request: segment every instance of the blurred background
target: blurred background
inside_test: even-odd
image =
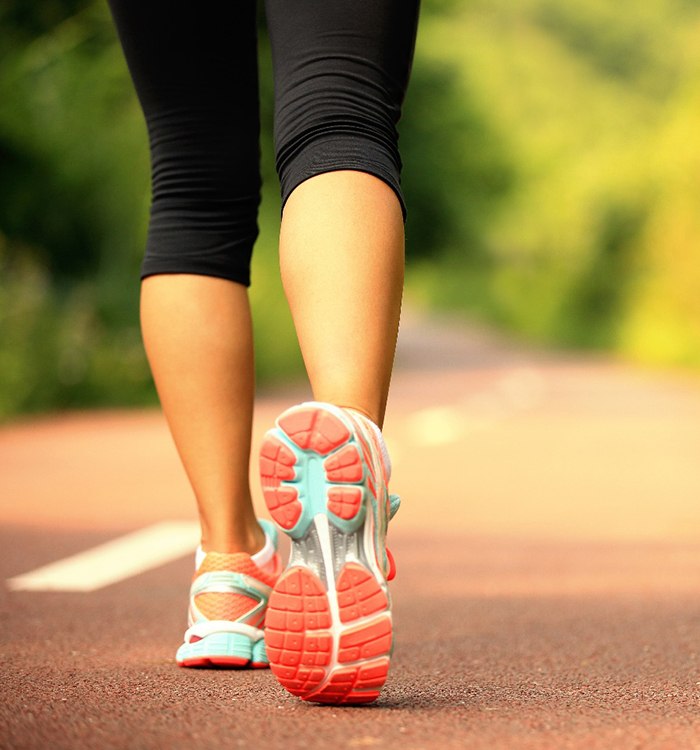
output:
[[[424,0],[412,80],[400,129],[407,202],[408,304],[417,309],[446,309],[506,331],[526,342],[606,351],[640,363],[700,372],[700,36],[699,0],[619,0]],[[3,0],[0,17],[0,420],[11,420],[22,414],[78,407],[156,403],[138,328],[138,270],[145,240],[149,195],[147,133],[104,0]],[[272,151],[272,94],[269,52],[261,13],[261,45],[264,195],[251,289],[257,330],[257,369],[262,383],[300,375],[302,366],[278,277],[276,249],[279,198]]]
[[[390,486],[404,501],[389,538],[400,571],[393,585],[399,636],[385,713],[308,712],[270,692],[259,702],[260,675],[176,674],[172,659],[184,625],[192,549],[200,538],[191,488],[158,408],[110,408],[157,404],[138,326],[139,273],[149,210],[149,169],[146,130],[105,0],[1,0],[0,5],[0,423],[0,601],[1,632],[0,745],[10,747],[89,747],[156,747],[229,746],[246,726],[264,733],[245,740],[263,747],[436,747],[534,748],[698,748],[698,648],[700,551],[700,0],[423,0],[412,80],[399,126],[407,204],[407,287],[386,434],[394,469]],[[251,284],[259,381],[267,387],[256,403],[252,453],[281,410],[307,395],[300,355],[278,274],[279,191],[272,150],[271,56],[260,14],[264,194]],[[155,563],[150,549],[115,555],[113,546],[133,533],[161,534]],[[85,579],[105,573],[116,583],[85,592]],[[251,488],[258,510],[264,509],[253,459]]]

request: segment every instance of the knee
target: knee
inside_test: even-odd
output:
[[[385,181],[397,194],[405,221],[406,209],[400,181],[402,167],[396,125],[401,115],[401,93],[390,89],[376,71],[371,76],[366,73],[367,66],[357,61],[340,58],[330,70],[322,69],[316,58],[298,66],[305,73],[301,82],[288,73],[278,80],[275,138],[276,165],[281,187],[282,209],[295,187],[310,177],[326,172],[344,169],[364,171]]]

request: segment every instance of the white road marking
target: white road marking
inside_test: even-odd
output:
[[[190,553],[193,554],[199,540],[199,525],[195,522],[172,521],[159,523],[91,549],[7,580],[8,589],[16,591],[92,591],[136,575]],[[546,386],[543,376],[534,367],[523,366],[509,369],[489,389],[469,395],[463,400],[452,405],[430,407],[418,410],[407,416],[404,426],[406,438],[415,445],[438,446],[457,442],[468,434],[493,427],[516,411],[538,407],[544,398]],[[393,440],[390,452],[395,463],[402,448]]]
[[[200,537],[199,525],[195,522],[185,521],[169,521],[158,523],[110,541],[93,548],[7,580],[8,589],[15,591],[92,591],[131,577],[189,554],[193,556]]]

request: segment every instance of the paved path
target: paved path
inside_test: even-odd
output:
[[[342,709],[306,705],[287,695],[268,673],[178,670],[171,659],[181,635],[191,560],[184,557],[90,592],[0,590],[0,748],[189,748],[193,747],[344,748],[700,748],[700,382],[684,375],[641,371],[603,359],[534,352],[462,325],[405,319],[386,427],[395,466],[392,487],[405,501],[390,536],[399,569],[394,592],[397,644],[390,679],[374,707]],[[192,501],[159,412],[65,414],[0,429],[0,579],[5,580],[163,520],[193,520]],[[261,395],[256,418],[256,444],[276,413],[306,391]]]

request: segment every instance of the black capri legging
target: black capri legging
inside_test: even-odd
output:
[[[257,212],[261,197],[256,7],[255,0],[184,2],[180,0],[108,0],[148,128],[152,171],[152,200],[148,239],[140,277],[163,273],[192,273],[223,277],[249,286],[251,253],[258,234]],[[275,152],[283,206],[296,185],[317,174],[341,169],[360,170],[382,179],[397,193],[405,221],[406,209],[400,185],[401,162],[396,130],[412,64],[420,0],[266,0],[266,15],[271,42],[275,90]]]

